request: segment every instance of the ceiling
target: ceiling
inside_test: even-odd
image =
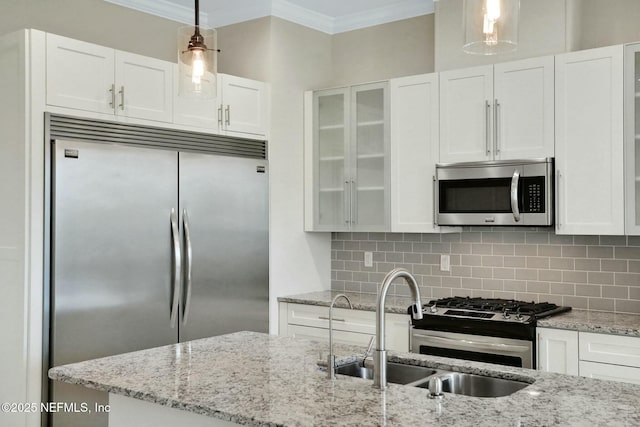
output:
[[[201,25],[215,28],[271,15],[330,34],[343,32],[422,15],[432,13],[434,9],[433,0],[200,0]],[[185,23],[193,23],[194,0],[103,0],[108,2]]]

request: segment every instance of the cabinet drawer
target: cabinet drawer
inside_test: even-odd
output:
[[[615,365],[591,362],[580,361],[579,366],[581,376],[592,378],[615,381],[625,382],[629,383],[640,384],[640,368]]]
[[[309,339],[328,343],[329,337],[328,329],[294,325],[288,325],[287,332],[287,336],[298,338]],[[371,338],[376,335],[351,332],[338,330],[334,330],[333,337],[335,343],[349,344],[363,347],[361,355],[369,343]],[[386,331],[386,346],[387,350],[402,352],[409,352],[408,332],[402,333],[402,330],[398,330],[391,328]]]
[[[337,308],[333,308],[333,329],[375,335],[375,312]],[[317,306],[297,304],[288,304],[288,324],[308,326],[323,328],[328,328],[329,324],[328,320],[329,314],[329,308],[324,306]]]
[[[640,367],[640,338],[623,336],[588,333],[580,333],[579,340],[579,352],[581,361],[601,362],[634,367]]]

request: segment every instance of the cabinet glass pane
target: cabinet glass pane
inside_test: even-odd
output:
[[[317,161],[318,220],[318,225],[345,225],[345,175],[345,145],[346,141],[345,118],[345,94],[333,94],[331,95],[318,95],[317,102]]]
[[[635,53],[634,74],[634,90],[635,94],[634,109],[634,142],[635,164],[634,170],[635,174],[634,186],[635,192],[635,224],[640,226],[640,52]]]
[[[355,154],[356,158],[355,201],[354,205],[356,222],[359,226],[366,225],[385,225],[385,139],[384,88],[355,91]]]

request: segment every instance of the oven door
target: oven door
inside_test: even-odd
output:
[[[498,364],[503,365],[527,368],[534,368],[533,357],[533,345],[532,341],[464,334],[417,329],[413,328],[411,336],[411,351],[415,353]]]

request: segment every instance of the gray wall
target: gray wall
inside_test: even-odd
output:
[[[640,237],[612,236],[559,236],[545,228],[468,228],[467,232],[447,234],[334,233],[332,237],[332,288],[336,290],[375,293],[385,274],[393,268],[405,267],[415,274],[425,299],[458,296],[510,298],[540,302],[547,301],[576,308],[631,313],[640,313]],[[440,271],[441,254],[450,254],[451,272]],[[400,295],[408,295],[409,287],[402,283],[393,286],[391,292]],[[373,251],[374,267],[364,267],[364,251]]]

